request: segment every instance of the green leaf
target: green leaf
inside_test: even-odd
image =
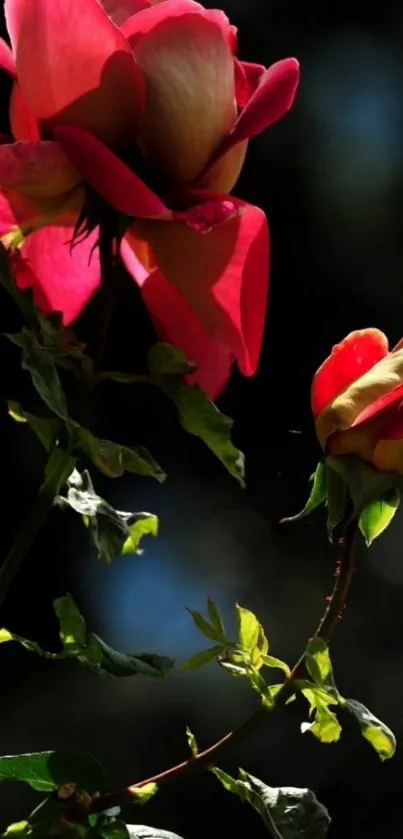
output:
[[[103,769],[97,760],[86,753],[54,751],[41,752],[0,757],[0,781],[8,780],[21,781],[27,783],[35,790],[47,792],[59,788],[66,783],[75,783],[80,789],[92,794],[104,788],[105,784],[105,777]]]
[[[331,456],[327,458],[326,463],[329,468],[341,476],[348,488],[353,508],[351,518],[357,518],[366,507],[373,501],[382,498],[393,488],[399,484],[399,477],[393,472],[381,472],[354,455],[343,455],[341,456]]]
[[[400,504],[400,495],[399,490],[395,487],[391,487],[384,497],[373,501],[368,504],[361,513],[359,519],[359,528],[365,539],[366,545],[369,548],[375,538],[382,534],[391,522]]]
[[[310,683],[306,683],[310,687],[303,687],[301,691],[309,703],[310,709],[310,715],[315,717],[312,722],[305,722],[301,724],[301,732],[304,733],[308,731],[312,733],[320,742],[327,743],[335,742],[339,740],[341,733],[341,726],[334,711],[331,710],[329,706],[339,704],[339,698],[325,689]]]
[[[315,473],[311,476],[312,488],[308,499],[303,509],[297,514],[293,516],[281,519],[281,523],[287,523],[297,521],[310,514],[326,500],[327,494],[326,471],[324,463],[320,462],[317,466]]]
[[[85,469],[81,474],[78,470],[74,470],[67,483],[68,487],[66,496],[57,496],[55,503],[62,507],[69,507],[82,516],[83,521],[89,529],[90,535],[100,561],[109,565],[117,556],[137,552],[143,535],[158,535],[158,518],[152,514],[144,512],[132,513],[116,510],[99,496],[95,492],[89,472]]]
[[[185,431],[200,438],[224,465],[231,475],[237,479],[241,486],[245,487],[245,477],[244,454],[234,446],[231,440],[230,434],[233,424],[233,420],[221,413],[215,405],[203,391],[196,387],[189,386],[181,381],[181,376],[192,371],[194,367],[187,362],[185,356],[168,344],[157,344],[150,350],[148,361],[152,382],[162,390],[175,404],[178,410],[179,420]]]
[[[124,677],[138,675],[153,677],[162,677],[166,676],[175,663],[171,658],[150,653],[134,654],[121,653],[115,650],[93,633],[89,633],[87,647],[81,651],[77,657],[80,662],[88,665],[101,675],[107,675],[113,677]]]
[[[193,757],[196,757],[198,753],[198,748],[195,736],[194,735],[188,726],[186,728],[187,741]]]
[[[22,368],[30,373],[34,385],[41,398],[52,412],[63,419],[68,419],[68,410],[66,400],[54,360],[51,354],[41,346],[36,333],[25,328],[19,333],[5,336],[22,350]]]
[[[261,630],[261,626],[255,614],[236,603],[237,629],[239,644],[242,649],[250,652],[257,646],[260,638]]]
[[[133,785],[130,789],[131,798],[135,799],[135,803],[142,805],[148,802],[156,793],[158,789],[157,783],[153,782],[150,782],[137,787]]]
[[[347,709],[357,720],[363,736],[372,746],[378,754],[382,761],[393,757],[396,749],[396,740],[393,733],[382,721],[377,718],[362,704],[355,700],[348,699],[343,703]]]
[[[32,830],[30,823],[26,820],[24,820],[19,822],[11,824],[7,827],[5,831],[0,835],[3,837],[8,837],[8,839],[21,839],[29,834]]]
[[[309,640],[305,654],[305,660],[308,671],[315,682],[320,685],[326,685],[333,684],[333,674],[328,645],[326,641],[317,636]]]
[[[349,498],[348,486],[344,474],[340,472],[338,468],[334,468],[334,464],[335,458],[327,458],[325,462],[326,473],[327,511],[328,509],[327,524],[328,539],[332,542],[334,530],[341,524],[346,515]]]
[[[99,832],[104,839],[130,839],[130,835],[126,824],[121,820],[116,819],[108,824],[104,824],[99,828]]]
[[[209,624],[209,623],[203,616],[199,611],[188,608],[186,609],[190,614],[196,626],[202,633],[206,637],[213,640],[221,641],[221,638],[215,627]]]
[[[28,412],[24,411],[19,403],[14,401],[8,401],[8,413],[16,422],[28,423],[48,453],[54,445],[58,434],[62,424],[57,419],[51,418],[38,417]]]
[[[210,662],[215,659],[221,654],[223,650],[223,646],[220,644],[203,650],[191,657],[182,665],[183,669],[195,669],[204,665],[205,664]]]
[[[159,677],[166,676],[174,663],[171,658],[150,653],[132,654],[121,653],[115,650],[93,633],[87,631],[84,620],[70,595],[67,595],[54,601],[54,608],[60,622],[60,636],[63,646],[63,651],[58,653],[49,652],[40,647],[37,643],[10,632],[4,628],[0,630],[0,643],[13,641],[18,643],[29,651],[33,652],[47,659],[54,660],[73,659],[101,675],[118,678],[136,675]]]
[[[126,472],[155,478],[159,482],[163,482],[167,478],[165,474],[149,452],[144,447],[128,447],[111,441],[98,438],[86,429],[78,426],[77,431],[80,447],[100,471],[109,477],[120,477]]]
[[[283,661],[279,659],[272,656],[267,655],[263,655],[262,660],[264,665],[271,668],[281,669],[285,674],[288,679],[291,673],[289,666]]]
[[[58,618],[60,626],[59,631],[60,639],[65,649],[74,652],[85,646],[87,642],[87,632],[85,622],[78,608],[73,599],[70,595],[66,595],[53,601],[53,606],[55,613]]]
[[[143,536],[150,535],[155,537],[158,535],[159,523],[158,517],[153,514],[145,512],[131,514],[136,518],[129,526],[129,535],[126,540],[121,551],[122,555],[137,553]]]
[[[208,607],[208,614],[212,625],[216,631],[218,636],[220,636],[224,639],[226,639],[224,622],[222,614],[219,608],[209,596],[207,601]]]
[[[270,709],[274,707],[274,699],[272,695],[270,687],[260,673],[258,669],[252,666],[248,666],[246,674],[249,682],[251,686],[259,695],[263,701],[263,704]]]
[[[191,373],[196,369],[197,365],[187,360],[182,352],[168,343],[160,342],[154,345],[151,349],[148,356],[148,363],[151,376],[156,379],[160,376],[182,376]]]
[[[325,807],[320,804],[311,790],[291,787],[270,787],[240,768],[239,773],[239,778],[235,779],[217,768],[212,768],[213,772],[227,790],[235,794],[243,801],[247,801],[258,813],[274,839],[322,839],[326,837],[330,821],[329,815]]]

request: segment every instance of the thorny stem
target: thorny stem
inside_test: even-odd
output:
[[[162,772],[120,790],[111,792],[93,799],[86,813],[100,812],[113,807],[123,805],[133,799],[138,789],[150,783],[165,784],[175,781],[179,778],[199,772],[213,766],[228,748],[233,746],[242,740],[268,717],[268,709],[262,705],[242,724],[209,747],[196,755]],[[344,608],[354,569],[358,529],[354,521],[346,530],[345,536],[339,540],[341,555],[336,567],[334,586],[325,612],[313,637],[321,637],[328,642],[337,625]],[[290,674],[275,697],[273,710],[283,705],[293,692],[293,683],[303,667],[305,659],[304,652],[294,666]],[[76,810],[73,806],[70,817],[79,815],[80,804]]]

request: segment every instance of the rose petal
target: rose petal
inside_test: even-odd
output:
[[[70,227],[48,227],[31,234],[24,243],[21,254],[14,254],[12,260],[17,284],[20,289],[32,287],[35,301],[43,313],[58,311],[63,313],[63,322],[66,326],[77,317],[100,284],[100,270],[98,249],[94,247],[98,234],[95,230],[87,239],[78,242],[71,248],[71,242],[74,230]]]
[[[15,57],[18,79],[29,107],[38,120],[48,124],[73,123],[89,128],[106,141],[123,142],[128,131],[134,137],[135,121],[140,116],[144,92],[141,73],[135,65],[125,38],[104,12],[97,0],[15,0],[6,0],[5,9],[6,19]]]
[[[357,379],[369,370],[388,353],[388,341],[386,337],[380,330],[374,328],[352,331],[343,341],[333,347],[330,355],[317,370],[313,379],[311,391],[311,405],[314,416],[318,415],[325,407]]]
[[[236,144],[261,133],[282,117],[292,107],[299,81],[299,62],[294,58],[288,58],[273,64],[261,77],[257,87],[242,111],[232,129],[212,157],[211,164]]]
[[[159,339],[170,343],[184,353],[187,359],[197,364],[197,371],[186,377],[189,384],[197,385],[214,400],[223,389],[229,378],[232,364],[234,358],[226,347],[214,341],[207,332],[183,296],[166,279],[160,271],[156,270],[149,273],[144,269],[131,248],[130,237],[122,242],[122,256],[128,271],[133,277],[140,289],[142,297],[152,320]]]
[[[235,75],[236,94],[237,104],[240,109],[243,109],[255,91],[264,73],[266,72],[266,68],[262,65],[249,62],[245,62],[235,59],[234,63]]]
[[[257,367],[265,318],[268,282],[269,239],[265,214],[258,208],[236,200],[239,214],[212,228],[210,232],[203,235],[178,222],[166,224],[156,221],[139,222],[134,226],[135,236],[131,241],[138,257],[142,259],[141,246],[149,245],[156,264],[168,283],[177,288],[209,335],[216,342],[227,349],[230,355],[236,357],[240,369],[246,375],[252,375]]]
[[[394,392],[403,382],[403,349],[395,353],[390,353],[380,360],[369,370],[353,382],[323,409],[316,419],[316,429],[319,440],[323,446],[329,436],[336,431],[347,429],[354,425],[359,418],[360,424],[384,408],[394,400],[396,396]],[[380,399],[388,394],[389,400]]]
[[[12,89],[10,104],[10,120],[12,132],[15,139],[26,141],[34,141],[40,139],[40,133],[37,121],[29,109],[19,85],[16,81]]]
[[[16,71],[14,58],[10,46],[0,37],[0,67],[13,77],[17,76],[16,75]]]
[[[138,12],[150,7],[150,3],[149,0],[101,0],[101,4],[108,15],[119,28],[124,22],[126,20]]]
[[[82,194],[78,175],[56,143],[48,141],[42,142],[20,142],[0,145],[0,234],[8,233],[15,224],[23,230],[28,230],[48,223],[51,218],[67,213],[68,218],[74,218],[82,202]]]
[[[233,60],[230,47],[230,29],[228,20],[224,14],[216,10],[207,10],[191,0],[168,0],[136,15],[123,24],[122,30],[127,37],[136,59],[144,75],[147,93],[145,114],[139,128],[139,141],[149,161],[173,180],[188,183],[194,180],[204,167],[215,149],[232,128],[236,118],[235,86]]]
[[[54,134],[70,161],[75,165],[82,176],[110,205],[120,212],[139,217],[170,217],[170,212],[156,194],[123,162],[109,149],[93,135],[84,129],[73,126],[63,126],[54,130]]]

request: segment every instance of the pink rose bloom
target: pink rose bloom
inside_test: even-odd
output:
[[[5,13],[12,49],[0,41],[0,65],[15,78],[9,108],[14,141],[0,146],[0,236],[12,248],[23,243],[14,261],[18,286],[32,286],[36,302],[44,312],[59,310],[66,325],[75,319],[101,283],[96,205],[125,222],[121,254],[142,295],[160,338],[177,346],[199,367],[192,380],[214,397],[223,389],[235,360],[243,374],[252,375],[257,367],[264,324],[268,285],[269,235],[263,211],[229,195],[241,170],[249,140],[283,116],[292,105],[299,79],[299,63],[290,57],[267,68],[236,59],[236,31],[222,11],[208,10],[192,0],[167,0],[156,4],[140,0],[5,0]],[[78,222],[86,216],[91,223],[88,236],[77,235]]]

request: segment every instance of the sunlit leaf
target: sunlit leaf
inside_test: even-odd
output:
[[[400,504],[400,493],[396,487],[392,487],[382,498],[370,502],[362,511],[359,518],[359,528],[365,539],[368,548],[376,538],[381,535],[391,522]]]
[[[318,507],[325,502],[327,494],[326,473],[324,462],[319,462],[314,474],[311,476],[312,486],[309,497],[303,509],[296,515],[282,519],[282,523],[294,522],[299,520],[313,512]]]
[[[239,778],[235,779],[215,766],[212,770],[226,790],[235,794],[243,801],[247,801],[258,813],[274,839],[322,839],[326,837],[330,821],[329,815],[325,807],[319,803],[312,790],[289,787],[270,787],[240,768],[239,773]]]
[[[307,669],[311,676],[318,685],[330,684],[333,680],[332,668],[328,645],[325,640],[315,635],[308,643],[305,654],[305,658]]]
[[[264,665],[271,668],[281,669],[285,674],[288,679],[291,672],[289,666],[283,661],[270,655],[263,655],[262,660]]]
[[[390,758],[394,755],[396,747],[396,739],[393,733],[382,721],[377,718],[362,704],[356,700],[346,699],[344,705],[357,720],[363,737],[369,742],[378,754],[382,761]]]
[[[239,643],[243,650],[250,651],[258,644],[261,633],[261,625],[254,613],[236,603],[237,630]]]
[[[147,803],[156,793],[158,789],[158,785],[154,782],[150,782],[140,786],[136,786],[130,787],[130,794],[132,799],[135,799],[135,803],[142,805]]]
[[[221,413],[215,405],[203,391],[198,388],[187,385],[180,378],[194,369],[194,365],[189,365],[184,355],[168,344],[160,343],[151,348],[148,358],[148,362],[152,381],[156,385],[174,402],[177,408],[180,423],[187,432],[200,438],[224,465],[232,476],[236,478],[241,486],[245,486],[244,454],[233,445],[230,434],[233,424],[233,420]]]
[[[328,693],[326,689],[310,683],[309,687],[302,688],[302,693],[308,701],[310,708],[310,715],[314,719],[310,722],[305,722],[301,724],[301,732],[304,733],[309,731],[321,742],[326,743],[330,743],[338,741],[340,737],[342,729],[336,715],[330,706],[339,704],[338,698],[332,693]]]

